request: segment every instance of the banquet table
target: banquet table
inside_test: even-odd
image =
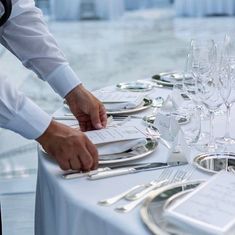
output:
[[[35,235],[63,235],[67,234],[72,235],[121,235],[150,235],[151,233],[143,223],[140,216],[140,207],[135,208],[134,210],[126,214],[118,213],[113,209],[117,206],[128,202],[121,201],[112,206],[104,207],[97,204],[98,201],[118,194],[138,184],[145,183],[157,178],[161,174],[162,170],[156,170],[120,176],[99,180],[92,181],[82,178],[70,180],[66,180],[62,178],[62,171],[55,162],[38,148],[38,160],[39,158],[38,171],[36,202],[35,231]],[[150,155],[136,162],[166,162],[168,157],[168,150],[160,141],[157,150]],[[153,98],[159,96],[166,98],[171,91],[170,89],[154,88],[154,90],[147,93],[149,97]],[[207,179],[213,175],[201,171],[195,168],[191,179]],[[139,119],[132,119],[123,125],[129,126],[143,126],[143,121]],[[186,158],[190,163],[197,153],[199,152],[192,150],[190,155]],[[56,115],[60,115],[66,112],[65,108],[63,107],[56,112]],[[139,114],[145,115],[152,112],[151,108]],[[106,89],[115,91],[117,89],[113,86]],[[68,125],[75,121],[63,121]],[[217,128],[223,129],[222,122]],[[185,166],[174,167],[175,169],[184,168]]]
[[[52,17],[53,19],[58,20],[77,20],[81,19],[83,14],[82,9],[81,5],[86,3],[86,1],[80,0],[72,0],[68,1],[64,0],[50,0],[50,6]],[[94,4],[94,12],[90,12],[93,14],[94,13],[93,17],[96,17],[102,19],[106,19],[111,20],[116,19],[120,17],[124,14],[125,8],[124,4],[124,0],[91,0],[91,5]]]
[[[233,0],[175,0],[174,6],[175,10],[177,16],[190,16],[197,17],[213,15],[226,15],[231,16],[235,14],[235,1]]]

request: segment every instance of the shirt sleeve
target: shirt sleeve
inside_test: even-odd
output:
[[[19,92],[15,89],[4,79],[0,78],[0,127],[4,128],[9,129],[29,139],[35,139],[42,135],[48,127],[51,121],[51,117],[41,109],[39,107],[23,94]]]
[[[59,48],[55,40],[49,31],[43,19],[41,11],[35,7],[35,4],[33,0],[13,0],[12,14],[6,24],[1,28],[1,43],[13,53],[13,54],[19,58],[26,67],[32,70],[43,80],[48,82],[51,86],[61,97],[65,97],[71,90],[81,83],[80,79],[77,76],[69,65],[62,52]]]

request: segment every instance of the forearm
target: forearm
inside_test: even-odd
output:
[[[81,83],[79,79],[69,65],[69,64],[62,52],[59,48],[55,40],[49,31],[43,19],[41,11],[34,6],[34,0],[19,0],[14,3],[12,13],[10,18],[7,22],[1,29],[1,43],[20,59],[25,66],[33,71],[42,79],[48,82],[57,93],[62,97],[63,97],[75,87]]]
[[[7,81],[0,78],[0,126],[7,129],[11,130],[29,139],[35,139],[42,135],[48,127],[51,121],[51,117],[41,109],[29,99],[12,87]]]

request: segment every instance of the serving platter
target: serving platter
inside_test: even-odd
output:
[[[138,81],[133,81],[135,82],[120,83],[116,85],[117,88],[124,91],[140,92],[144,92],[149,91],[153,89],[153,85],[149,84],[151,83],[146,83]]]
[[[142,221],[151,232],[156,235],[191,235],[191,233],[187,231],[184,231],[180,228],[166,220],[164,213],[166,209],[178,200],[185,195],[190,192],[205,181],[199,180],[194,180],[196,181],[179,182],[164,186],[154,191],[150,195],[145,201],[142,207],[140,212]]]
[[[234,172],[235,166],[235,153],[229,152],[225,152],[223,153],[209,153],[201,154],[195,157],[193,161],[196,167],[199,169],[208,173],[216,173],[222,170],[225,170]]]

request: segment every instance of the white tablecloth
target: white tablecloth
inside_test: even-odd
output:
[[[52,17],[56,20],[79,20],[81,16],[81,0],[50,0],[50,6]],[[124,4],[124,0],[94,0],[95,6],[95,16],[101,19],[116,19],[120,17],[124,14],[125,8]]]
[[[139,212],[139,207],[127,214],[119,214],[113,210],[116,205],[120,205],[127,202],[122,201],[111,207],[103,207],[96,204],[98,200],[107,198],[122,192],[135,185],[148,182],[160,176],[161,170],[158,170],[129,175],[121,176],[94,181],[90,181],[83,178],[71,180],[66,180],[61,177],[62,172],[55,162],[49,158],[39,150],[38,178],[37,187],[36,214],[35,220],[36,220],[35,234],[38,235],[124,235],[149,235],[151,234],[142,222]],[[167,161],[168,149],[160,143],[156,151],[138,162],[142,162]],[[170,89],[156,89],[150,96],[155,97],[160,95],[166,98]],[[195,169],[195,174],[191,177],[199,179],[206,179],[211,176]],[[124,125],[144,125],[140,119],[133,119]],[[189,161],[195,155],[195,151],[189,156]],[[56,113],[58,114],[63,113],[63,108]],[[217,125],[221,128],[223,126]]]
[[[176,15],[179,16],[199,16],[218,15],[228,15],[230,16],[235,14],[235,0],[175,0],[174,6],[175,6]]]

